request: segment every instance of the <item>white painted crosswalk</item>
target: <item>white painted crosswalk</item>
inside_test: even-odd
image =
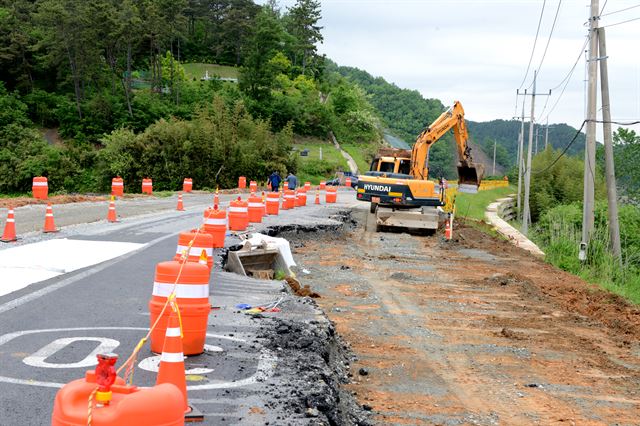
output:
[[[118,242],[77,240],[64,239],[54,239],[20,246],[0,251],[0,296],[19,290],[29,285],[115,258],[140,248],[143,244]]]

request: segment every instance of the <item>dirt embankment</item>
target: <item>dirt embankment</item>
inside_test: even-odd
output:
[[[335,324],[336,330],[352,348],[359,360],[351,367],[354,382],[346,387],[356,394],[359,402],[373,408],[377,422],[399,424],[588,424],[638,424],[640,415],[640,310],[626,302],[530,256],[526,252],[471,228],[457,226],[455,242],[444,242],[438,237],[420,237],[403,234],[374,234],[358,229],[338,235],[320,235],[309,238],[301,237],[293,247],[297,262],[311,273],[299,278],[302,285],[308,285],[322,296],[316,301]]]

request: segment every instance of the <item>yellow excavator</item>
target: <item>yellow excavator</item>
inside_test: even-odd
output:
[[[438,183],[428,180],[428,163],[430,147],[452,129],[456,143],[458,158],[458,192],[477,193],[483,174],[483,165],[473,163],[470,148],[467,143],[468,137],[463,108],[458,100],[452,106],[440,115],[432,124],[421,132],[411,150],[392,149],[388,148],[381,149],[373,160],[369,171],[358,177],[357,200],[371,203],[370,212],[376,216],[376,227],[379,231],[385,227],[395,227],[426,230],[436,230],[440,221],[441,207],[445,205],[445,192],[443,179]]]

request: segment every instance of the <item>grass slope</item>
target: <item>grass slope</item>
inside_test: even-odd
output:
[[[484,191],[480,191],[476,194],[460,193],[459,191],[456,197],[456,216],[459,218],[466,218],[480,221],[484,220],[484,214],[489,204],[500,198],[503,198],[515,192],[515,188],[510,186],[511,187],[498,188]]]
[[[208,71],[209,76],[219,76],[225,78],[238,78],[238,68],[230,66],[224,66],[215,64],[197,63],[186,63],[182,65],[185,71],[186,76],[190,81],[194,78],[197,80],[205,76],[205,72]]]
[[[318,139],[312,138],[298,138],[294,144],[294,148],[298,154],[299,167],[298,170],[298,177],[301,182],[309,181],[316,186],[320,181],[332,178],[337,171],[343,171],[349,169],[346,161],[332,143]],[[300,156],[300,152],[306,149],[309,151],[307,156]],[[322,149],[322,160],[320,160],[320,149]]]

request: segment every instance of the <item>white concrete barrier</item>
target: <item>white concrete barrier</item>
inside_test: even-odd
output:
[[[497,232],[509,239],[511,243],[523,249],[528,251],[535,256],[540,258],[544,258],[545,254],[540,248],[519,231],[513,227],[507,222],[501,218],[499,212],[506,211],[505,206],[514,202],[512,198],[503,198],[497,200],[489,205],[485,213],[486,220],[495,228]]]

